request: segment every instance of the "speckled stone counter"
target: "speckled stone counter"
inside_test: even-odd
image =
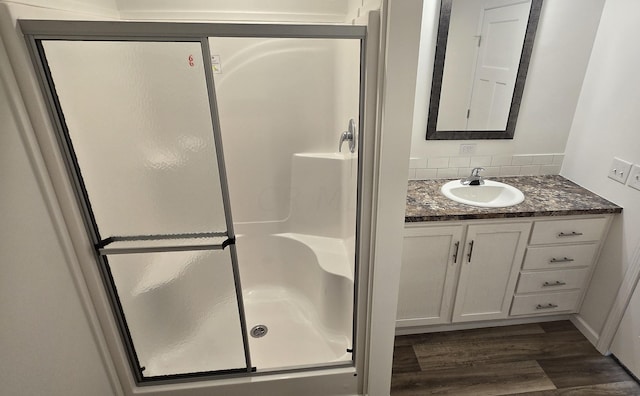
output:
[[[441,193],[440,187],[449,180],[416,180],[409,181],[405,217],[405,222],[415,222],[524,217],[559,216],[589,214],[620,213],[622,208],[599,196],[558,175],[539,176],[490,177],[486,179],[498,181],[509,184],[521,190],[525,194],[525,199],[522,203],[510,207],[498,208],[483,208],[466,205],[448,199]]]

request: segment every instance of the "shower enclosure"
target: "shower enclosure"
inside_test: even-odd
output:
[[[361,26],[278,25],[44,21],[21,21],[51,116],[87,230],[95,250],[95,264],[99,267],[136,381],[141,384],[217,376],[242,376],[354,365],[356,350],[358,295],[361,250],[363,163],[360,148],[368,137],[362,128],[366,28]],[[355,150],[338,150],[338,141],[346,129],[354,130]]]

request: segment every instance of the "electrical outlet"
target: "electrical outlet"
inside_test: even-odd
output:
[[[476,144],[460,144],[459,154],[474,154],[476,150]]]
[[[635,189],[640,190],[640,165],[633,165],[630,172],[629,177],[629,181],[628,186]]]
[[[614,158],[611,166],[609,172],[608,177],[620,183],[625,184],[629,175],[632,164],[628,162],[618,158]]]

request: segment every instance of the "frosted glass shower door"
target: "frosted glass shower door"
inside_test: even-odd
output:
[[[237,272],[234,268],[235,242],[227,199],[221,152],[214,136],[211,98],[209,94],[201,41],[105,41],[41,40],[39,48],[62,126],[67,153],[75,167],[76,182],[83,194],[84,209],[93,224],[93,234],[106,281],[110,286],[128,348],[135,360],[133,365],[139,380],[250,370]]]
[[[225,215],[222,201],[210,111],[200,43],[158,42],[44,41],[43,45],[64,118],[101,236],[201,233],[215,231],[226,231]]]

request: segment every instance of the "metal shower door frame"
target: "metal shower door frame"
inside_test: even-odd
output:
[[[36,73],[64,159],[82,215],[87,234],[96,248],[95,257],[111,306],[136,384],[141,385],[182,382],[197,379],[207,379],[314,370],[321,367],[306,367],[283,370],[274,370],[256,373],[251,363],[248,334],[230,203],[219,117],[209,42],[210,37],[339,39],[355,39],[360,41],[359,125],[363,126],[365,119],[365,71],[367,27],[346,25],[293,25],[271,24],[145,22],[30,20],[19,20]],[[124,315],[105,257],[105,240],[101,239],[70,139],[41,42],[45,40],[90,41],[173,42],[198,42],[201,46],[220,181],[227,230],[225,246],[207,246],[202,249],[217,249],[229,246],[244,349],[246,369],[199,373],[189,373],[158,377],[144,377]],[[357,341],[357,328],[360,263],[359,255],[363,222],[362,210],[363,170],[363,155],[358,155],[358,164],[356,227],[356,250],[354,280],[354,298],[352,346],[353,355],[350,363],[326,364],[330,368],[354,365],[356,361]],[[364,147],[368,137],[360,127],[359,147]],[[175,248],[161,249],[154,251],[175,251]]]

